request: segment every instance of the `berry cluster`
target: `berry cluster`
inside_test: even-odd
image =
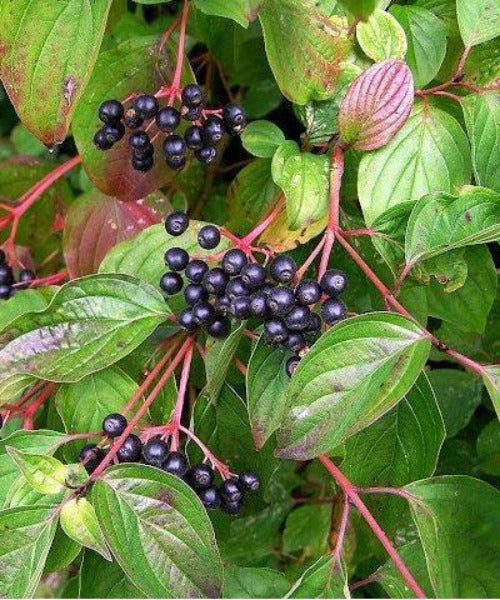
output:
[[[107,150],[124,137],[127,128],[133,131],[128,140],[132,153],[132,165],[135,170],[145,172],[150,170],[154,163],[154,148],[150,134],[151,127],[155,126],[155,135],[164,134],[163,150],[166,163],[171,169],[178,170],[182,169],[186,163],[187,152],[191,150],[198,161],[206,165],[210,164],[217,158],[217,145],[222,139],[225,133],[236,135],[241,133],[246,123],[244,111],[239,105],[231,103],[218,110],[206,110],[202,90],[197,84],[189,84],[181,92],[182,105],[179,110],[172,106],[160,107],[157,98],[152,95],[140,95],[134,100],[133,107],[126,110],[121,102],[114,100],[107,100],[99,106],[99,119],[104,123],[94,136],[94,143],[100,150]],[[181,123],[182,118],[192,123],[181,136],[176,132]]]
[[[134,434],[129,434],[115,456],[120,463],[132,462],[145,464],[159,468],[186,481],[191,488],[196,491],[202,502],[207,509],[213,509],[221,507],[223,511],[229,514],[236,514],[242,509],[245,493],[256,493],[260,486],[259,476],[252,472],[245,472],[236,477],[227,479],[217,486],[215,482],[216,476],[214,471],[209,465],[202,463],[189,467],[187,457],[183,453],[176,451],[170,451],[166,443],[159,437],[152,438],[143,444],[140,438]],[[95,470],[106,454],[106,450],[94,444],[88,444],[80,452],[79,457],[90,474]],[[103,433],[110,439],[116,438],[122,435],[128,424],[127,420],[122,414],[114,413],[105,417],[102,425]]]
[[[165,262],[171,270],[163,275],[160,282],[161,289],[168,295],[178,294],[184,288],[184,281],[180,274],[183,270],[189,283],[184,289],[184,296],[188,306],[178,316],[178,324],[190,333],[202,326],[210,336],[217,338],[227,337],[231,328],[230,318],[241,321],[253,318],[263,323],[265,340],[269,345],[281,345],[295,354],[287,363],[287,373],[291,375],[306,348],[320,335],[322,324],[333,325],[346,316],[346,306],[338,297],[346,289],[347,279],[344,273],[338,270],[326,270],[319,283],[313,280],[304,280],[294,285],[297,268],[295,261],[287,255],[279,255],[270,262],[268,269],[256,262],[251,262],[246,254],[240,249],[231,249],[226,252],[217,267],[210,269],[205,260],[191,259],[183,248],[169,248],[165,255]],[[198,240],[201,248],[213,249],[220,243],[220,231],[214,225],[206,225],[199,231]],[[174,236],[182,234],[188,227],[189,219],[185,213],[173,213],[167,217],[165,224],[167,233]],[[320,313],[314,312],[313,306],[321,302]]]
[[[16,282],[12,268],[8,265],[5,253],[0,249],[0,299],[6,300],[12,296],[17,289],[23,289],[28,287],[31,281],[33,281],[36,277],[32,270],[28,269],[22,269],[19,273],[18,280]]]

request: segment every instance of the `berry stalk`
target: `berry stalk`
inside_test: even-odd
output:
[[[391,542],[385,533],[361,499],[355,486],[351,483],[331,460],[324,455],[320,455],[319,459],[325,468],[343,491],[348,499],[353,504],[369,526],[386,551],[408,586],[415,594],[417,598],[425,598],[425,594],[413,577],[408,568]]]

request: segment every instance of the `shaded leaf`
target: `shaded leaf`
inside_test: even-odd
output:
[[[241,567],[230,565],[226,565],[225,571],[224,590],[223,598],[283,598],[289,586],[288,581],[284,575],[280,572],[265,568],[257,568]]]
[[[489,394],[498,417],[500,420],[500,365],[487,365],[483,367],[483,381]]]
[[[281,91],[285,97],[297,104],[304,104],[311,100],[323,100],[332,95],[340,72],[339,64],[346,56],[350,48],[350,43],[347,36],[347,23],[339,19],[327,19],[316,7],[292,0],[266,0],[260,11],[259,16],[263,31],[268,61]]]
[[[367,427],[396,405],[412,386],[424,365],[431,346],[422,330],[415,324],[400,315],[389,313],[372,313],[351,318],[337,325],[323,335],[300,362],[287,389],[287,409],[279,436],[279,457],[301,460],[312,458],[332,449],[351,436]]]
[[[307,569],[287,594],[286,598],[350,598],[350,595],[347,578],[343,565],[336,563],[331,555],[326,555],[316,561],[312,566]]]
[[[340,134],[344,142],[357,150],[369,151],[380,148],[388,143],[404,125],[408,118],[413,104],[414,87],[412,77],[408,68],[404,63],[390,59],[374,65],[360,75],[350,86],[340,108],[338,121]]]
[[[410,504],[413,518],[417,526],[424,550],[431,581],[437,597],[497,597],[500,592],[500,586],[497,575],[500,569],[500,544],[498,533],[500,526],[500,493],[487,483],[467,476],[443,476],[411,483],[404,488],[411,494]]]
[[[363,157],[360,164],[358,180],[358,193],[366,223],[370,226],[378,216],[391,207],[405,202],[414,201],[429,193],[439,191],[450,193],[460,186],[469,182],[471,173],[470,156],[468,141],[458,122],[448,114],[432,106],[425,107],[420,101],[415,106],[407,122],[394,138],[384,147]]]
[[[249,23],[255,20],[264,1],[265,0],[235,0],[228,2],[225,0],[195,0],[194,5],[201,11],[209,15],[213,15],[232,19],[243,27],[248,27]]]
[[[492,420],[483,428],[476,441],[476,448],[478,457],[480,461],[479,468],[484,473],[495,476],[500,476],[500,424],[498,420]]]
[[[285,140],[285,136],[279,127],[270,121],[265,121],[253,121],[244,130],[241,137],[243,146],[247,151],[255,156],[265,158],[269,158],[273,156],[275,151]]]
[[[324,554],[327,549],[328,539],[330,534],[332,506],[325,503],[325,505],[312,505],[300,506],[294,509],[289,515],[286,521],[283,533],[282,546],[283,552],[287,555],[295,553],[305,553],[309,555],[318,556]]]
[[[89,551],[85,551],[82,560],[77,581],[78,585],[78,590],[81,598],[115,598],[119,599],[128,598],[141,598],[145,597],[141,591],[131,583],[117,562],[108,562],[96,553]],[[99,573],[99,577],[96,577],[96,573]]]
[[[91,499],[107,542],[116,559],[131,581],[146,595],[156,597],[219,597],[222,584],[222,569],[211,524],[205,511],[195,492],[180,479],[152,467],[132,465],[121,465],[108,469],[102,478],[93,485]]]
[[[245,326],[245,322],[241,322],[227,337],[221,340],[217,340],[213,338],[207,339],[207,351],[205,359],[206,379],[206,384],[205,391],[212,401],[216,402],[218,396],[224,384],[229,369],[242,337]]]
[[[0,35],[0,77],[6,90],[24,125],[47,145],[61,143],[66,136],[74,109],[88,82],[97,57],[104,32],[111,0],[102,0],[96,3],[83,3],[79,0],[69,0],[63,3],[40,0],[18,0],[1,4],[0,21],[3,25]]]

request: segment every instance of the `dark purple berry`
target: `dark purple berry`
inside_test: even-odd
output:
[[[277,256],[270,264],[269,270],[272,278],[279,283],[289,283],[294,278],[297,271],[297,266],[294,260],[288,256]]]
[[[184,137],[187,147],[192,150],[198,150],[203,147],[204,143],[202,135],[202,128],[193,124],[192,126],[188,127],[184,135]]]
[[[134,156],[131,163],[134,170],[142,172],[146,172],[152,169],[154,165],[154,160],[152,156],[141,159]]]
[[[178,135],[172,134],[165,139],[163,143],[163,150],[167,158],[174,156],[183,156],[186,152],[186,145],[184,139]]]
[[[9,265],[5,264],[0,264],[0,284],[11,285],[14,283],[14,277],[12,269]]]
[[[210,270],[206,262],[200,259],[192,259],[186,267],[185,272],[186,277],[193,283],[201,283],[205,274]]]
[[[203,278],[203,285],[206,290],[209,294],[218,295],[222,295],[225,291],[228,284],[228,277],[224,271],[220,267],[216,267],[206,273]]]
[[[189,84],[182,90],[181,95],[182,102],[186,107],[191,108],[198,107],[203,104],[203,94],[201,89],[198,85],[194,84]]]
[[[324,293],[332,297],[334,297],[344,292],[347,286],[347,277],[342,271],[338,270],[327,270],[321,278],[320,283],[322,289]]]
[[[325,323],[330,325],[342,319],[346,316],[347,310],[345,304],[340,300],[333,298],[328,298],[321,306],[321,317]]]
[[[217,339],[224,338],[228,336],[231,330],[231,326],[230,322],[228,318],[223,316],[217,316],[213,322],[205,328],[208,334],[213,337]]]
[[[218,143],[222,138],[225,132],[225,128],[222,119],[216,116],[209,116],[206,120],[203,126],[203,137],[206,144],[210,144],[214,145]]]
[[[186,286],[184,292],[184,296],[186,301],[188,305],[193,306],[200,302],[203,302],[207,300],[209,295],[206,289],[202,284],[197,284],[191,283]]]
[[[142,451],[142,444],[139,438],[135,434],[131,434],[125,439],[124,443],[117,453],[117,458],[119,462],[136,462],[140,460]]]
[[[215,160],[217,156],[217,151],[215,147],[211,145],[207,145],[195,151],[195,156],[198,161],[203,164],[207,165],[212,164]]]
[[[238,276],[230,280],[225,289],[225,293],[231,300],[237,297],[247,296],[250,295],[250,291],[245,285],[241,277]]]
[[[129,137],[129,145],[135,150],[139,150],[141,151],[151,146],[150,136],[144,131],[138,131],[133,133]]]
[[[221,502],[219,494],[216,488],[212,487],[204,490],[199,491],[198,495],[206,509],[215,509],[219,506]]]
[[[230,312],[236,319],[240,320],[244,320],[250,318],[250,298],[247,296],[241,296],[233,299],[231,303]]]
[[[194,489],[198,491],[204,490],[209,488],[213,485],[215,477],[213,469],[209,466],[205,464],[196,465],[189,470],[187,474],[187,480],[190,486]]]
[[[283,344],[286,348],[295,353],[297,353],[304,349],[307,345],[303,334],[298,332],[291,332],[288,337]]]
[[[122,415],[118,413],[112,413],[105,417],[102,424],[102,429],[104,434],[110,437],[117,437],[121,435],[125,430],[128,423],[126,418]]]
[[[186,164],[187,160],[185,155],[172,155],[174,156],[169,156],[165,158],[165,163],[166,161],[167,166],[173,170],[178,171],[182,170]]]
[[[94,143],[97,148],[104,151],[109,149],[113,146],[113,142],[109,141],[102,128],[95,133],[94,138]]]
[[[178,273],[172,272],[166,272],[162,277],[159,284],[161,289],[168,295],[174,295],[178,293],[182,290],[183,286],[183,282],[182,278]]]
[[[124,123],[126,127],[132,130],[138,129],[143,126],[144,120],[137,115],[133,109],[128,109],[125,114],[124,119]]]
[[[271,314],[275,316],[283,316],[289,313],[295,305],[295,296],[291,289],[281,286],[279,286],[269,291],[267,298],[267,305]]]
[[[167,233],[173,236],[178,236],[185,232],[189,225],[189,218],[186,213],[182,212],[174,212],[167,216],[165,222],[165,226]]]
[[[146,119],[150,119],[154,117],[157,113],[159,108],[157,100],[154,96],[150,95],[141,95],[135,99],[134,104],[134,108],[137,115],[141,118]]]
[[[264,336],[267,343],[271,345],[280,344],[286,341],[289,335],[288,331],[286,327],[282,321],[278,319],[270,319],[264,323]]]
[[[192,308],[194,318],[197,324],[205,326],[209,325],[215,320],[216,316],[215,310],[213,306],[206,302],[200,302]]]
[[[119,122],[115,124],[105,124],[101,130],[104,135],[106,139],[109,143],[113,144],[119,141],[124,136],[125,132],[125,127],[122,122]]]
[[[228,275],[232,276],[239,275],[243,267],[245,267],[248,263],[248,259],[246,255],[242,250],[238,249],[229,249],[225,254],[222,260],[221,265],[223,269]]]
[[[263,318],[268,314],[266,299],[265,294],[259,291],[254,293],[250,296],[250,301],[249,306],[251,316]]]
[[[285,324],[289,330],[298,332],[307,330],[309,326],[311,316],[311,312],[309,308],[302,306],[294,306],[290,312],[285,316],[284,320]]]
[[[184,119],[191,122],[199,121],[202,115],[202,111],[203,107],[202,105],[190,108],[186,107],[181,107],[181,114]]]
[[[241,510],[243,506],[243,504],[242,500],[236,501],[226,501],[222,500],[221,506],[222,510],[228,514],[233,515],[238,514]]]
[[[196,330],[197,326],[193,313],[192,308],[186,308],[179,314],[178,319],[178,325],[188,332],[192,332]]]
[[[260,479],[258,475],[254,472],[250,471],[247,471],[240,474],[238,480],[241,487],[247,492],[254,493],[258,491],[260,487]]]
[[[246,119],[245,114],[243,110],[238,104],[231,103],[224,106],[223,111],[223,119],[227,129],[231,133],[235,134],[239,134],[244,128],[246,124]]]
[[[304,306],[307,306],[315,304],[320,301],[321,295],[321,287],[316,281],[310,280],[306,280],[299,283],[295,289],[295,296],[298,303]]]
[[[225,316],[230,313],[231,303],[231,299],[227,295],[223,295],[217,297],[215,301],[215,308],[217,312],[221,315]]]
[[[171,270],[179,272],[184,270],[187,265],[189,261],[189,254],[182,248],[169,248],[165,253],[164,260]]]
[[[286,374],[291,378],[298,365],[300,361],[300,358],[296,356],[293,356],[287,360],[285,367]]]
[[[19,286],[17,287],[23,289],[29,287],[29,284],[36,279],[36,275],[35,274],[32,270],[28,269],[22,269],[19,274],[18,280]]]
[[[79,453],[79,458],[80,462],[84,463],[85,468],[88,473],[92,473],[104,457],[104,451],[98,447],[94,444],[88,444],[81,449]]]
[[[167,457],[169,453],[168,447],[166,443],[160,439],[150,439],[143,447],[142,452],[145,463],[152,466],[161,467]]]
[[[167,472],[180,478],[184,477],[188,467],[186,456],[180,452],[172,451],[168,455],[162,466],[163,470]]]
[[[241,273],[241,278],[244,284],[248,289],[252,290],[256,290],[260,288],[265,283],[266,277],[266,272],[264,267],[259,264],[255,263],[249,263],[242,268]]]
[[[222,499],[229,502],[238,501],[243,498],[243,492],[237,480],[235,479],[226,479],[221,485],[219,489],[219,493]]]
[[[156,115],[155,120],[158,129],[165,132],[172,132],[179,126],[181,118],[179,111],[172,107],[166,107],[161,109],[160,109]]]
[[[124,107],[119,101],[115,100],[107,100],[102,103],[99,108],[99,118],[103,123],[110,124],[114,124],[119,121],[120,121],[124,114]]]
[[[13,291],[11,285],[5,284],[0,284],[0,299],[5,300],[9,299],[11,296]]]

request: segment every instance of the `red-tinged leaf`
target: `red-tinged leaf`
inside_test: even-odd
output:
[[[349,88],[340,108],[339,117],[339,130],[343,141],[356,150],[369,151],[382,147],[390,141],[402,127],[408,118],[413,104],[414,94],[414,85],[410,70],[404,63],[391,59],[374,65],[355,79]]]
[[[158,193],[145,199],[127,202],[104,195],[96,190],[92,190],[79,198],[71,207],[67,216],[63,244],[64,256],[69,273],[72,278],[96,273],[101,262],[110,249],[119,243],[135,235],[144,229],[159,222],[165,212],[166,204],[166,199]],[[164,204],[160,212],[159,205]]]
[[[155,36],[143,36],[125,40],[100,53],[88,86],[74,115],[73,130],[75,141],[83,161],[83,167],[95,186],[104,193],[128,201],[140,199],[163,186],[176,176],[175,172],[165,166],[161,145],[163,136],[159,136],[155,143],[155,166],[150,172],[142,173],[132,169],[130,149],[127,140],[128,134],[111,149],[105,152],[96,149],[93,142],[93,136],[101,124],[97,116],[100,103],[105,100],[113,98],[122,100],[140,92],[153,93],[161,86],[171,80],[175,62],[174,45],[159,52],[159,38]],[[187,61],[182,80],[183,85],[193,80]]]

